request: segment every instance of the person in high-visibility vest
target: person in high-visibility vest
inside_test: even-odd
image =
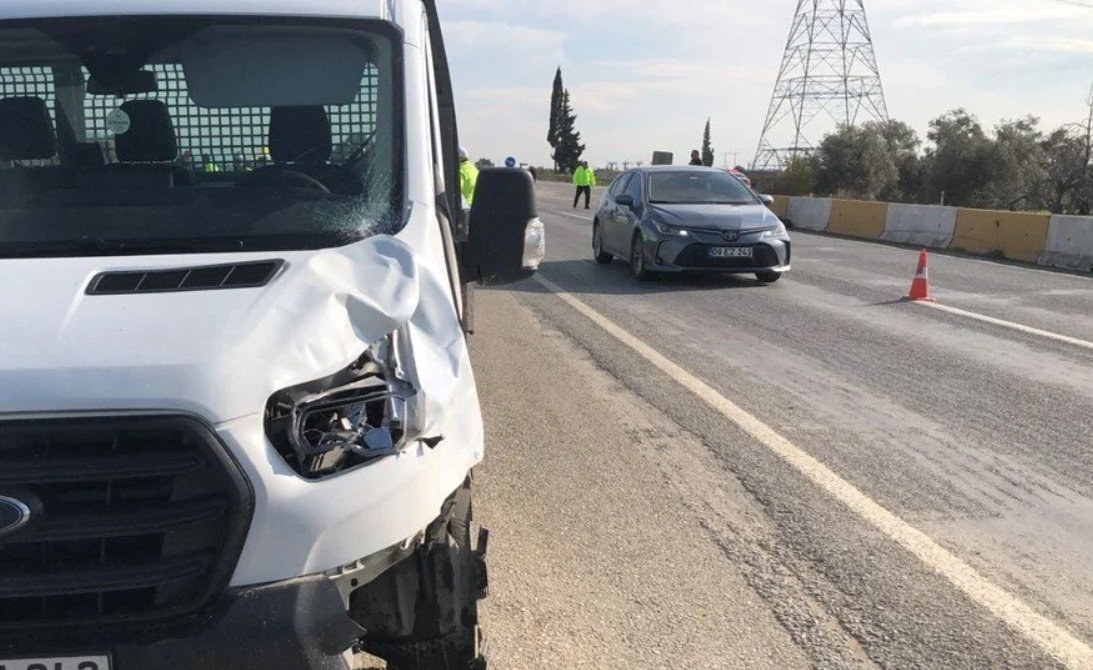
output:
[[[219,172],[219,168],[217,164],[213,161],[211,155],[207,154],[203,154],[202,159],[203,171],[206,173],[214,173]]]
[[[585,200],[585,210],[590,209],[591,191],[596,184],[595,172],[590,168],[587,161],[582,161],[573,174],[573,182],[576,187],[576,192],[573,205],[575,210],[583,193]]]
[[[461,192],[466,203],[466,208],[470,208],[473,204],[474,195],[478,174],[478,170],[474,164],[469,160],[469,156],[466,150],[461,147],[459,150],[459,165],[460,187]]]

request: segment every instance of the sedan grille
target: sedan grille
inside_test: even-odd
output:
[[[27,525],[0,538],[0,628],[141,622],[186,615],[205,607],[224,589],[238,559],[252,511],[252,496],[246,481],[211,431],[198,421],[182,417],[79,418],[0,421],[0,495],[23,502],[32,510]]]

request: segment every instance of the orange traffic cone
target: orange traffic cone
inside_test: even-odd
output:
[[[929,285],[927,261],[927,250],[922,249],[919,259],[916,274],[913,280],[910,293],[905,299],[911,301],[924,301],[933,302],[934,300],[929,293]]]

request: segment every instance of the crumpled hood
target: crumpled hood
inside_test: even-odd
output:
[[[270,395],[277,390],[332,374],[359,357],[368,345],[410,320],[419,304],[421,288],[414,254],[408,245],[390,236],[378,236],[342,248],[318,251],[110,258],[0,260],[0,312],[5,320],[0,332],[0,413],[164,409],[193,412],[217,423],[262,411]],[[123,295],[86,295],[89,280],[102,271],[186,267],[279,258],[287,262],[279,275],[262,288]]]
[[[779,220],[768,208],[761,204],[749,205],[695,204],[697,205],[649,205],[649,216],[660,222],[672,225],[704,229],[733,231],[767,229],[778,225]]]

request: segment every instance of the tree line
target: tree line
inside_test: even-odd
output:
[[[792,159],[774,185],[777,191],[786,195],[818,195],[860,199],[1012,210],[1049,211],[1053,213],[1089,215],[1093,207],[1093,95],[1091,91],[1086,118],[1048,131],[1035,116],[1002,122],[989,131],[967,109],[954,109],[930,121],[925,146],[913,127],[896,120],[841,127],[825,137],[811,155]]]

